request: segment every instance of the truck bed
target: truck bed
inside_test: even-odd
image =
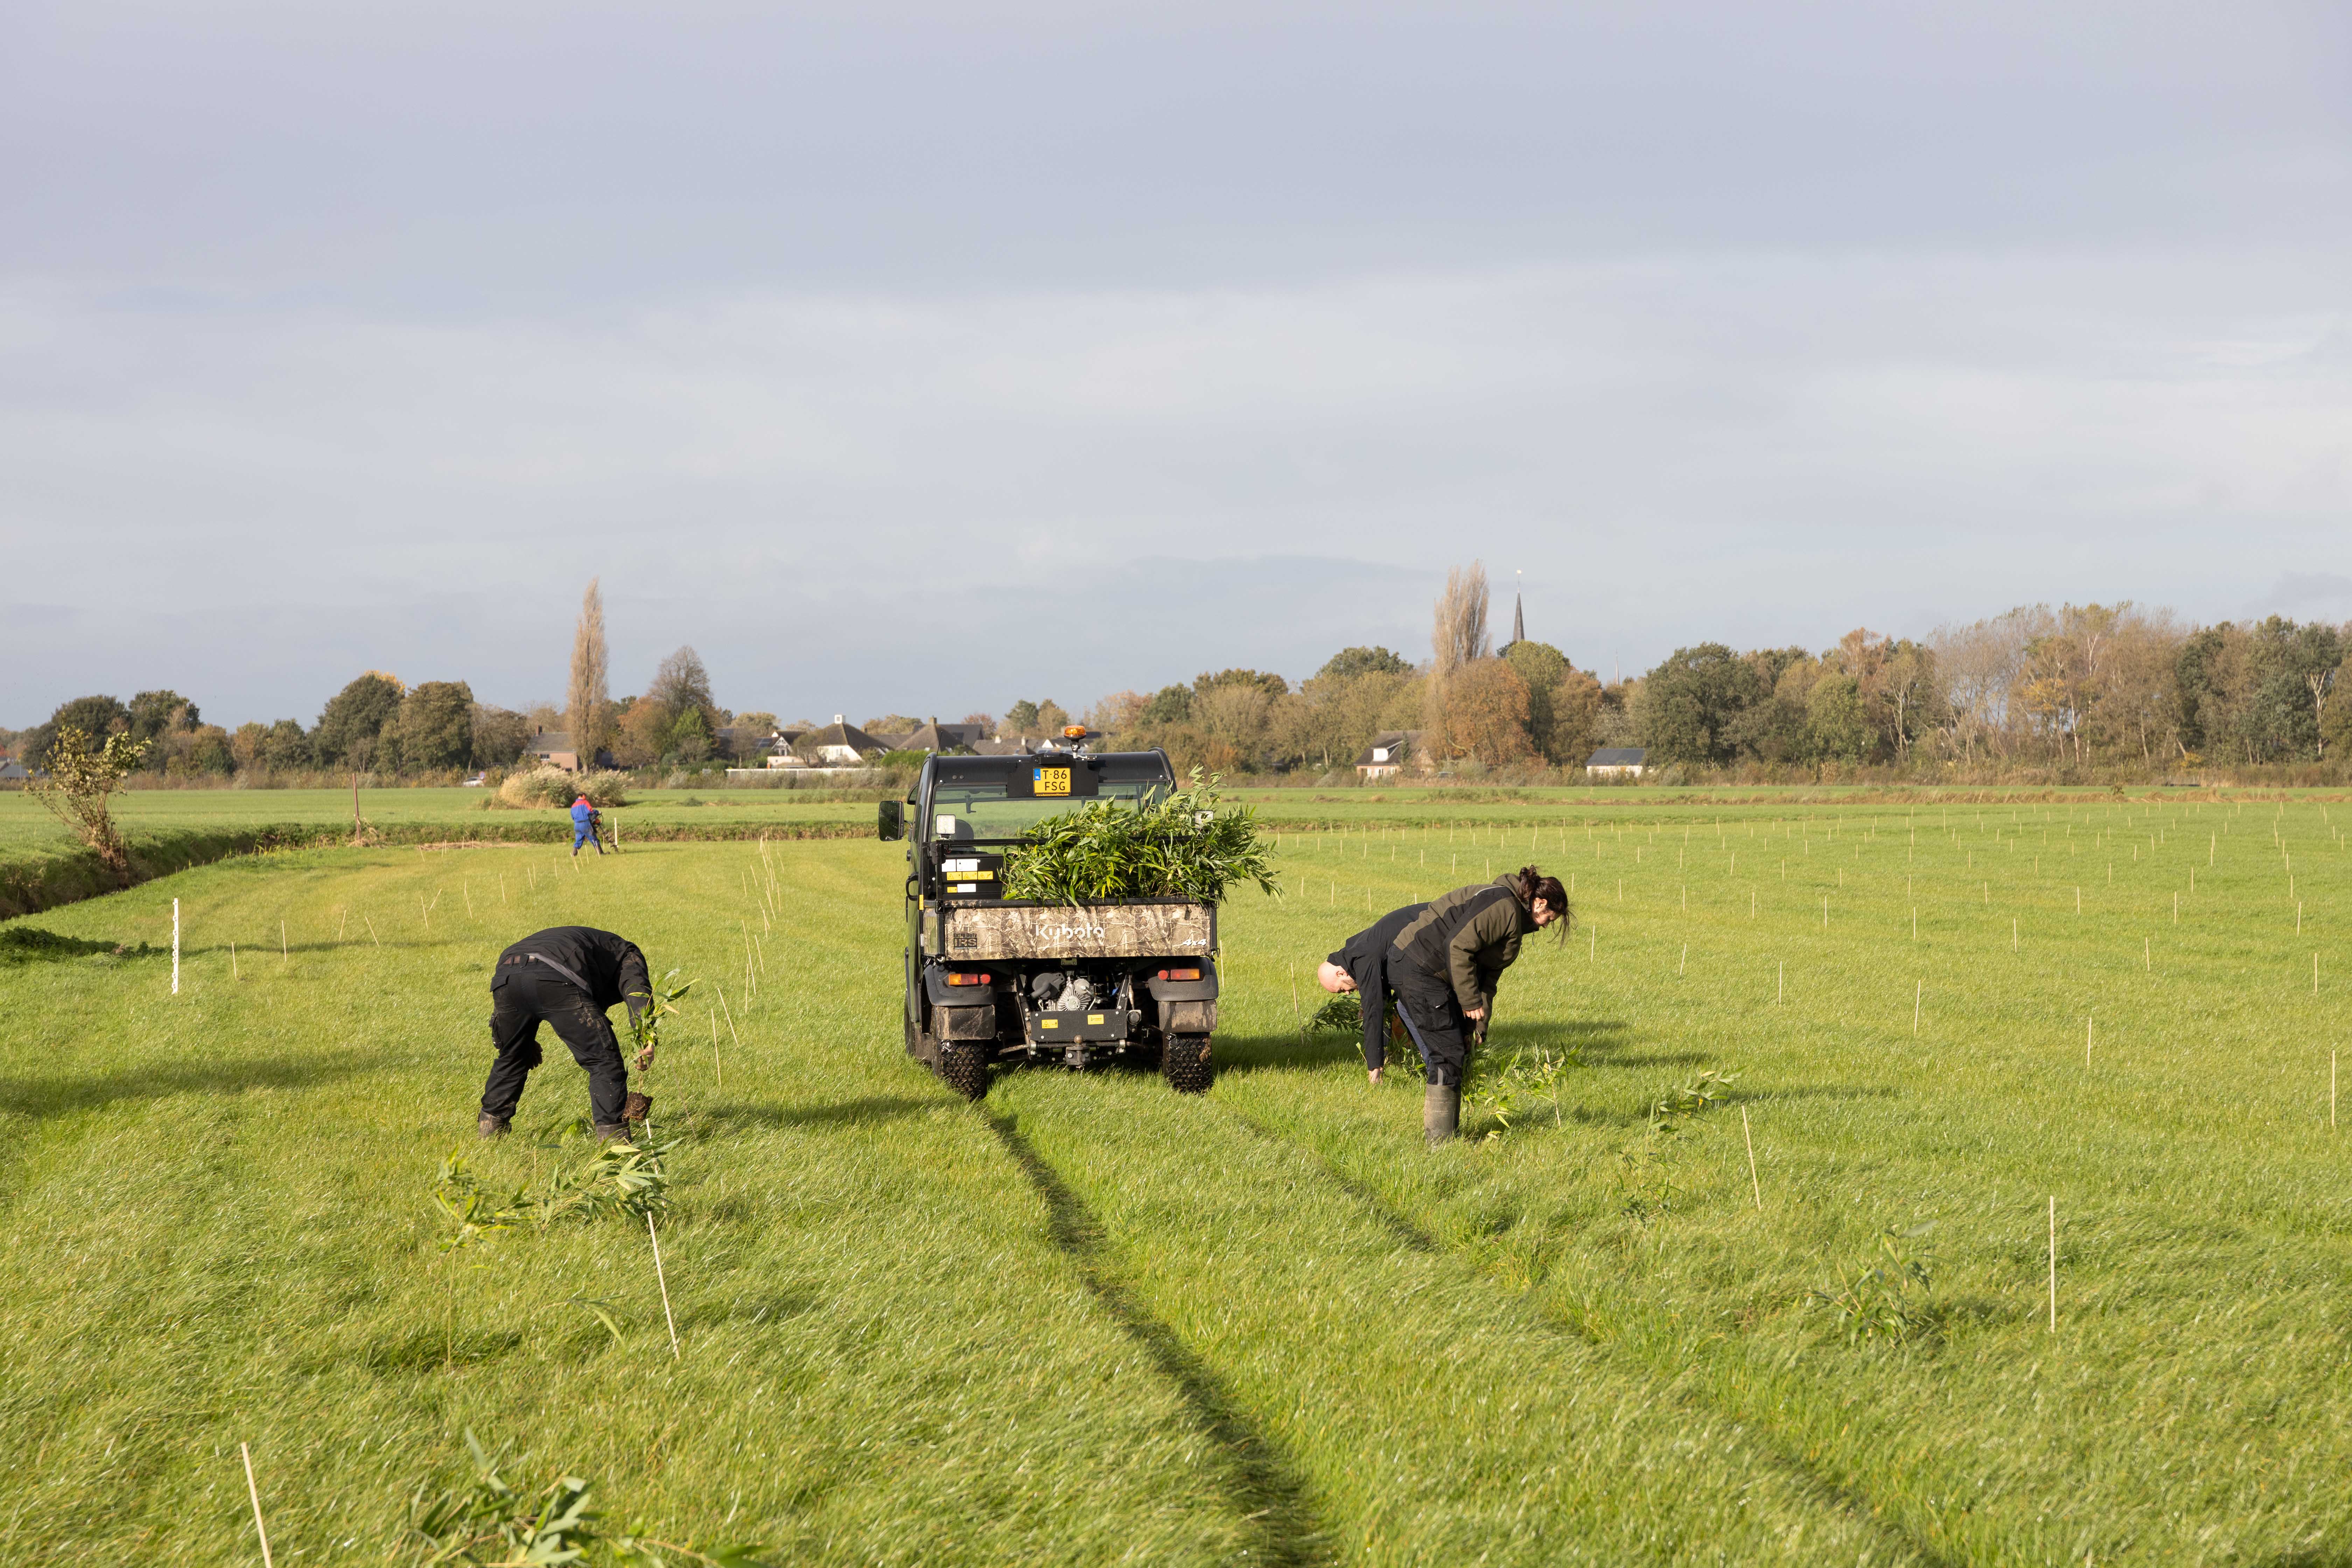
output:
[[[949,904],[940,911],[944,929],[941,952],[950,962],[1025,959],[1139,958],[1209,953],[1215,942],[1214,910],[1209,904],[1170,900],[1073,905],[1011,903]]]

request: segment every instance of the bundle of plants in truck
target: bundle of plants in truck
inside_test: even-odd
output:
[[[1007,856],[1004,892],[1011,899],[1062,903],[1163,897],[1217,903],[1232,886],[1253,882],[1267,894],[1280,894],[1269,845],[1251,809],[1220,800],[1214,776],[1204,780],[1196,767],[1189,787],[1136,804],[1106,800],[1039,822]]]

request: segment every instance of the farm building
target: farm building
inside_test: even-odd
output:
[[[31,776],[20,763],[12,758],[0,758],[0,783],[19,783],[28,781]]]
[[[1643,748],[1602,748],[1593,752],[1585,764],[1589,775],[1604,778],[1640,777],[1645,770],[1646,749]]]
[[[570,772],[579,772],[580,759],[572,737],[568,731],[541,730],[534,732],[524,748],[526,753],[538,758],[541,763]]]
[[[1409,760],[1419,737],[1419,731],[1386,731],[1376,735],[1356,760],[1355,766],[1360,779],[1369,781],[1390,777],[1398,773]]]

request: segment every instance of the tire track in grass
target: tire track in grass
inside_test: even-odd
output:
[[[1116,1273],[1101,1224],[1023,1136],[1013,1117],[992,1113],[989,1123],[1046,1205],[1052,1239],[1071,1259],[1100,1305],[1182,1394],[1205,1430],[1229,1458],[1234,1472],[1228,1489],[1244,1517],[1263,1526],[1263,1562],[1302,1568],[1336,1562],[1325,1531],[1314,1515],[1305,1484],[1286,1455],[1253,1426],[1213,1372],[1192,1352],[1167,1324],[1159,1320]]]
[[[1654,1378],[1630,1376],[1585,1342],[1497,1292],[1456,1256],[1414,1245],[1390,1218],[1339,1185],[1310,1152],[1265,1133],[1216,1102],[1171,1099],[1156,1081],[1026,1073],[1001,1082],[992,1099],[1024,1144],[1100,1226],[1099,1265],[1213,1377],[1231,1402],[1301,1472],[1308,1507],[1327,1523],[1340,1558],[1359,1563],[1925,1563],[1917,1550],[1793,1478],[1740,1424],[1662,1399]]]
[[[1737,1422],[1796,1490],[1870,1527],[1886,1550],[1931,1568],[1958,1568],[1958,1560],[1885,1514],[1878,1500],[1851,1478],[1824,1473],[1802,1452],[1785,1444],[1769,1418],[1759,1421],[1753,1412],[1728,1407],[1686,1379],[1670,1376],[1643,1357],[1621,1351],[1613,1340],[1594,1337],[1535,1301],[1528,1310],[1632,1373],[1654,1382],[1661,1394],[1699,1415]],[[1475,1261],[1381,1194],[1378,1188],[1315,1145],[1299,1142],[1229,1100],[1223,1102],[1244,1126],[1277,1146],[1307,1153],[1334,1183],[1370,1210],[1376,1217],[1428,1251],[1456,1257],[1477,1275],[1512,1296],[1520,1295]]]

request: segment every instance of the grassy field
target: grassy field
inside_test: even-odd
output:
[[[395,1562],[412,1493],[457,1477],[469,1428],[533,1483],[569,1471],[670,1535],[763,1540],[774,1562],[2352,1563],[2351,1180],[2331,1114],[2352,859],[2326,804],[2069,802],[1969,807],[1661,802],[1615,792],[1282,836],[1286,897],[1229,906],[1217,1089],[1185,1101],[1140,1074],[1014,1074],[968,1107],[905,1059],[895,1026],[898,849],[871,843],[664,844],[576,867],[557,849],[321,850],[240,858],[23,921],[89,949],[0,965],[9,1295],[0,1305],[0,1438],[20,1460],[0,1542],[19,1562],[257,1562],[236,1445],[250,1442],[278,1562]],[[657,962],[726,986],[725,1012],[694,1011],[651,1078],[678,1186],[661,1239],[681,1345],[672,1359],[645,1235],[624,1223],[509,1235],[453,1268],[428,1192],[441,1158],[461,1144],[488,1182],[526,1182],[580,1145],[472,1147],[491,954],[518,933],[574,920],[630,931]],[[1299,1034],[1314,961],[1377,910],[1532,860],[1575,880],[1579,923],[1564,945],[1536,938],[1505,983],[1490,1063],[1566,1056],[1556,1094],[1433,1154],[1420,1146],[1417,1084],[1367,1085],[1349,1040]],[[1891,1228],[1932,1282],[1876,1291],[1902,1337],[1859,1340],[1811,1296],[1849,1289]],[[584,1112],[584,1080],[551,1040],[518,1127]],[[1654,1130],[1649,1108],[1706,1070],[1737,1076],[1720,1101]],[[177,896],[185,942],[180,996],[161,953]],[[577,1298],[611,1301],[619,1345]]]

